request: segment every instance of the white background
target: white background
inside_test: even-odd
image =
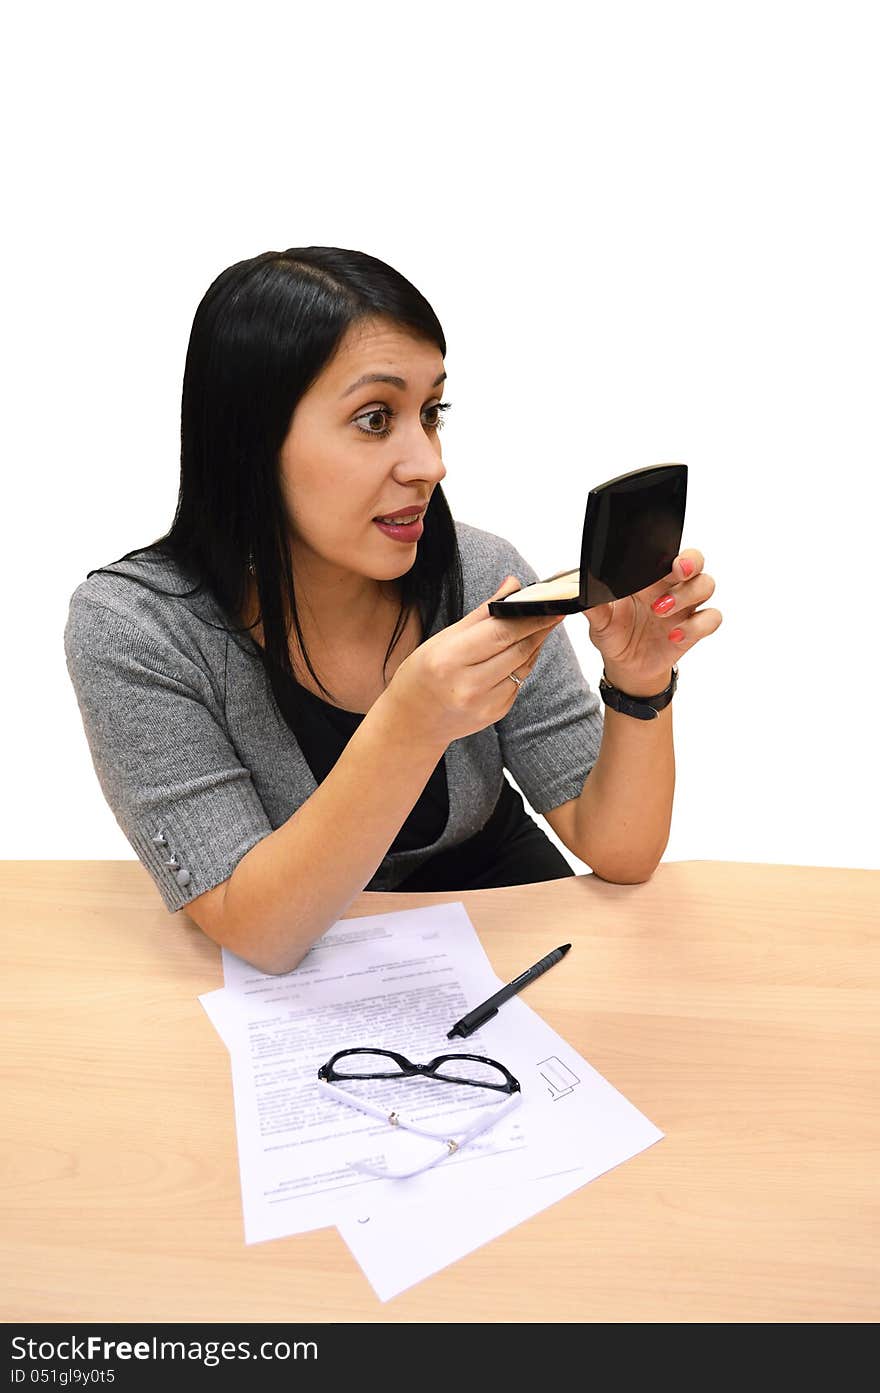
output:
[[[365,250],[396,266],[430,299],[448,335],[444,485],[455,516],[511,539],[542,575],[576,563],[587,488],[622,471],[668,460],[691,466],[685,544],[703,550],[724,624],[683,658],[675,711],[677,790],[667,861],[697,858],[876,868],[879,690],[876,664],[880,297],[877,173],[880,95],[876,5],[849,3],[491,3],[287,4],[41,5],[7,19],[2,79],[7,208],[4,220],[4,530],[7,621],[0,709],[4,742],[3,858],[127,858],[133,855],[97,784],[64,660],[62,636],[70,594],[88,571],[167,531],[178,493],[180,388],[188,334],[197,303],[221,268],[265,250],[321,243]],[[602,670],[584,618],[565,621],[592,686]]]

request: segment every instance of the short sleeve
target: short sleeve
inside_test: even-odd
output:
[[[495,727],[500,740],[503,762],[534,811],[540,816],[579,795],[599,753],[604,725],[602,702],[586,680],[563,622],[549,635],[542,646],[537,662],[524,681],[508,714]],[[507,573],[517,576],[523,587],[538,580],[538,574],[508,542],[503,564]]]
[[[95,770],[104,797],[131,846],[155,882],[166,908],[172,913],[227,878],[247,851],[273,830],[246,768],[240,762],[215,708],[209,673],[172,638],[150,634],[109,608],[73,594],[64,634],[65,656]]]

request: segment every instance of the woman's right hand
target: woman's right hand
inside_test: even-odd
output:
[[[490,616],[487,601],[421,644],[398,666],[384,695],[397,704],[404,729],[442,745],[481,730],[505,717],[516,699],[520,688],[510,680],[511,672],[524,681],[536,663],[544,640],[566,616],[525,616],[503,619]],[[496,600],[521,588],[516,578],[510,575],[489,599]]]

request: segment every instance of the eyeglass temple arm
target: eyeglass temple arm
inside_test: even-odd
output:
[[[420,1127],[413,1123],[399,1121],[396,1111],[385,1112],[366,1101],[355,1100],[343,1090],[324,1080],[318,1079],[318,1088],[335,1099],[382,1122],[395,1126],[399,1126],[432,1140],[446,1141],[444,1133]]]
[[[352,1099],[344,1090],[325,1080],[317,1079],[318,1087],[320,1091],[343,1103],[384,1123],[388,1124],[391,1116],[388,1112],[384,1112],[368,1102]]]
[[[324,1080],[318,1079],[318,1088],[329,1096],[378,1120],[393,1125],[401,1125],[407,1130],[434,1140],[446,1141],[444,1134],[436,1130],[429,1130],[408,1122],[398,1122],[396,1113],[386,1113],[365,1101],[355,1100],[343,1090]],[[463,1145],[481,1132],[492,1126],[522,1101],[522,1092],[509,1095],[507,1103],[495,1108],[492,1116],[477,1123],[472,1129],[465,1133],[458,1145]]]
[[[407,1171],[383,1169],[362,1161],[347,1161],[347,1165],[354,1170],[382,1179],[402,1179],[414,1176],[437,1165],[449,1155],[460,1150],[482,1132],[495,1125],[522,1102],[522,1093],[510,1096],[507,1102],[497,1109],[496,1115],[476,1125],[457,1142],[450,1140],[445,1141],[444,1148],[430,1161]],[[439,1134],[434,1134],[430,1139],[439,1141],[443,1140]],[[419,1130],[402,1123],[409,1130]],[[421,1133],[428,1136],[432,1134]]]

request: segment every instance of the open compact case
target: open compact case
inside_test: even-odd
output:
[[[652,466],[616,477],[589,490],[582,537],[580,569],[564,571],[516,591],[503,599],[489,601],[489,613],[497,617],[574,613],[633,594],[667,577],[680,547],[685,515],[688,466],[679,462]]]

